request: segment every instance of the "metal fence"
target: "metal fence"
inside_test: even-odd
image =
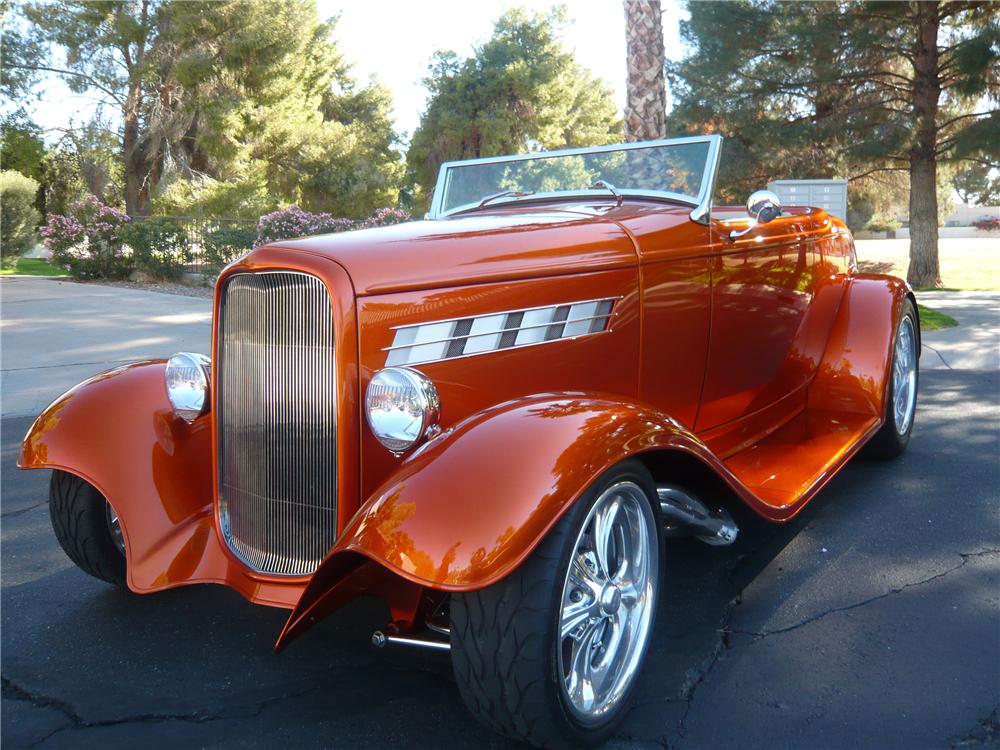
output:
[[[257,222],[252,220],[212,217],[195,217],[169,216],[168,218],[183,229],[189,241],[190,261],[184,264],[184,271],[209,275],[216,275],[224,263],[220,264],[216,258],[208,257],[206,239],[219,229],[241,229],[256,233]],[[141,222],[160,217],[133,217],[131,222]],[[249,251],[250,247],[242,248],[243,252]],[[237,251],[236,255],[243,254]]]

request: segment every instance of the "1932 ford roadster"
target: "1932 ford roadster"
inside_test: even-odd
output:
[[[920,334],[914,297],[902,280],[857,271],[853,240],[843,222],[815,208],[784,208],[765,190],[751,196],[747,211],[711,206],[722,138],[705,136],[450,163],[443,165],[427,221],[275,243],[258,248],[224,270],[216,285],[212,356],[186,353],[101,373],[60,397],[40,415],[25,439],[19,466],[52,469],[51,514],[57,538],[71,559],[88,573],[141,594],[206,581],[231,586],[252,602],[291,609],[277,649],[358,594],[375,593],[389,603],[390,621],[372,639],[449,649],[461,695],[473,714],[502,733],[543,746],[602,741],[625,711],[650,640],[661,587],[663,538],[687,533],[717,546],[734,541],[741,511],[779,522],[792,518],[861,447],[881,458],[903,451],[913,427]]]

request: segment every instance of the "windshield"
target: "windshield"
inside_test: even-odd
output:
[[[494,204],[530,198],[560,197],[560,194],[609,195],[616,191],[624,195],[660,196],[697,205],[702,202],[713,178],[718,136],[700,137],[500,157],[446,163],[442,168],[436,188],[431,214],[437,216],[477,207],[484,202]]]

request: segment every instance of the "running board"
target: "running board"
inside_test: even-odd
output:
[[[719,546],[731,545],[737,539],[738,527],[729,513],[725,508],[711,509],[699,500],[681,488],[673,485],[662,485],[656,488],[664,521],[664,530],[668,536],[693,536],[710,545]]]

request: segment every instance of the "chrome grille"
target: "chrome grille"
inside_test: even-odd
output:
[[[336,534],[336,392],[333,321],[329,294],[317,277],[290,272],[236,274],[226,281],[221,301],[218,338],[216,411],[219,466],[219,508],[223,534],[230,548],[254,570],[275,575],[305,575],[313,572],[334,542]]]

